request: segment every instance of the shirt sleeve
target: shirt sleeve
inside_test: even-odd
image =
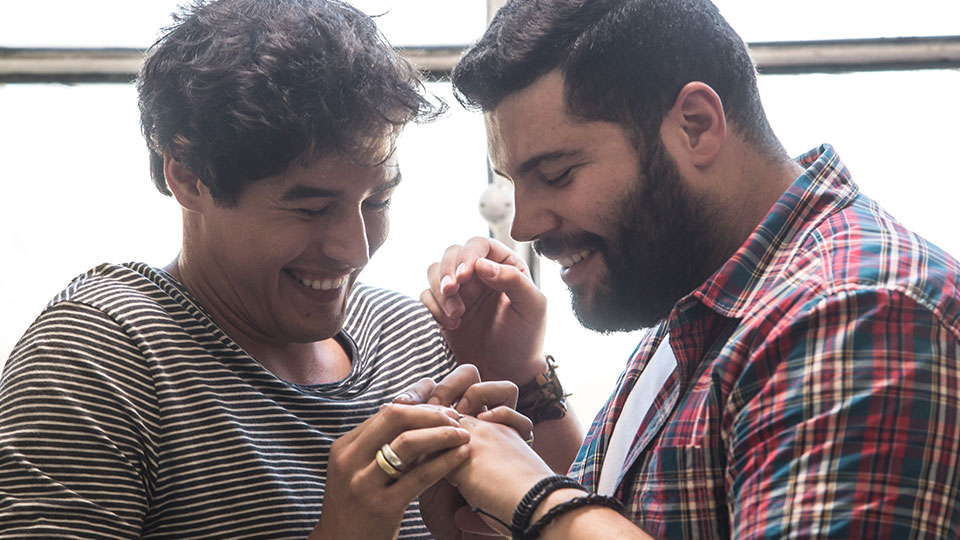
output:
[[[151,378],[141,353],[117,323],[92,307],[63,302],[47,310],[26,333],[6,363],[0,387],[0,538],[139,538],[151,483],[151,464],[157,458],[150,433],[155,433],[155,398],[150,397]]]
[[[958,329],[946,327],[934,312],[902,292],[883,290],[843,291],[821,300],[798,316],[782,321],[754,352],[751,370],[767,371],[760,388],[741,388],[732,395],[743,401],[732,422],[727,462],[732,538],[954,538],[960,528],[960,401]]]

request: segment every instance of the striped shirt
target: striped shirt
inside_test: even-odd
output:
[[[452,355],[428,311],[420,303],[395,293],[360,285],[353,288],[340,341],[351,351],[352,367],[346,379],[330,384],[300,385],[284,382],[262,367],[225,335],[170,275],[142,264],[107,265],[83,274],[49,304],[21,340],[6,363],[0,386],[0,538],[190,539],[243,538],[305,539],[320,518],[329,445],[421,377],[442,377],[454,367]],[[429,538],[415,502],[403,517],[401,538]]]
[[[825,145],[800,158],[807,170],[792,184],[733,257],[695,291],[678,302],[666,320],[646,334],[627,366],[613,395],[595,419],[570,473],[588,487],[595,487],[608,442],[625,398],[666,333],[678,362],[637,431],[617,493],[637,523],[655,535],[673,539],[844,538],[958,538],[960,521],[960,266],[957,261],[902,226],[859,191],[833,149]]]

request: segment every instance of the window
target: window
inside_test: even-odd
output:
[[[3,182],[0,246],[7,265],[0,286],[0,365],[39,310],[69,279],[100,262],[140,260],[159,266],[172,260],[180,245],[180,213],[176,202],[157,193],[149,179],[146,150],[139,129],[135,90],[131,84],[0,84],[0,177]],[[951,127],[960,124],[960,70],[949,69],[762,75],[759,84],[771,123],[789,151],[796,155],[824,142],[834,144],[863,190],[910,227],[953,254],[960,255],[960,219],[953,203],[960,198],[960,172],[953,164],[956,142]],[[425,271],[447,245],[489,232],[476,207],[488,180],[483,125],[480,115],[462,110],[451,97],[448,81],[428,83],[429,90],[451,103],[449,115],[433,124],[408,126],[399,149],[405,180],[393,200],[391,237],[360,278],[416,297],[426,284]],[[767,2],[760,0],[718,0],[718,6],[748,42],[957,35],[960,6],[955,0],[918,0],[906,4],[889,0]],[[169,22],[177,0],[70,2],[8,2],[0,19],[0,48],[146,48]],[[602,336],[582,329],[570,312],[568,294],[553,263],[544,261],[540,272],[541,288],[551,301],[545,351],[557,357],[574,409],[586,423],[606,399],[642,332]],[[460,48],[479,37],[485,24],[487,3],[481,0],[359,0],[357,6],[374,15],[394,46]]]

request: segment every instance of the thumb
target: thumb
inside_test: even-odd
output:
[[[394,403],[398,403],[410,405],[414,405],[426,403],[429,398],[432,394],[436,386],[436,382],[430,378],[423,378],[410,386],[393,399]]]

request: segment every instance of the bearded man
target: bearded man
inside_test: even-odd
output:
[[[786,153],[764,116],[747,47],[708,0],[514,0],[502,8],[483,37],[462,58],[452,76],[461,101],[484,111],[492,166],[515,186],[513,236],[558,262],[582,324],[603,331],[650,328],[629,360],[615,390],[582,441],[568,477],[557,476],[509,430],[471,418],[461,424],[471,433],[471,457],[449,477],[471,508],[513,538],[947,538],[960,529],[960,263],[903,226],[859,190],[833,147],[824,144],[794,161]],[[490,284],[508,256],[503,246],[483,238],[449,249],[430,271],[430,287],[421,298],[441,324],[454,350],[480,346],[473,327],[495,328],[504,316],[544,323],[537,290],[529,279],[504,289]]]

